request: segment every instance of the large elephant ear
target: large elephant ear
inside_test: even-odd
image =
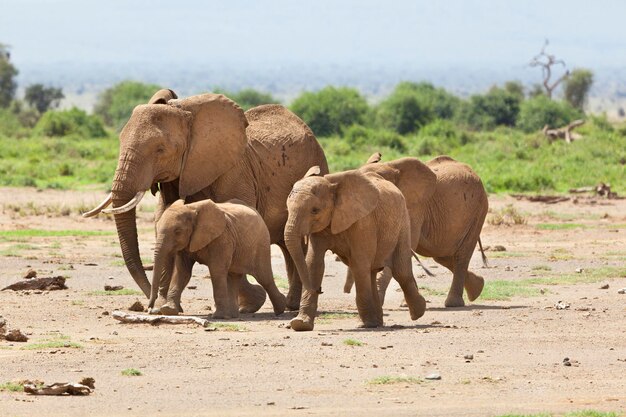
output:
[[[211,200],[204,200],[200,202],[187,205],[196,212],[196,219],[194,229],[190,237],[189,252],[195,252],[205,247],[225,231],[226,225],[226,217],[224,212]]]
[[[170,89],[161,89],[154,94],[149,100],[148,104],[166,104],[170,100],[177,99],[178,97],[174,91]]]
[[[235,102],[220,94],[203,94],[180,100],[171,100],[168,104],[178,107],[190,112],[193,118],[187,150],[184,157],[179,183],[179,191],[181,199],[192,195],[214,182],[217,178],[230,169],[243,157],[247,143],[246,130],[248,123],[243,111]]]
[[[396,171],[395,180],[391,181],[401,190],[405,198],[406,202],[408,208],[414,207],[417,204],[422,204],[429,200],[435,191],[436,183],[436,174],[426,165],[416,158],[408,157],[380,164],[390,169]],[[381,174],[386,179],[390,179]]]
[[[326,175],[325,178],[335,185],[335,204],[331,221],[331,232],[335,234],[343,232],[356,222],[369,214],[375,209],[378,204],[379,196],[379,191],[368,175],[358,171],[347,171],[339,173]]]

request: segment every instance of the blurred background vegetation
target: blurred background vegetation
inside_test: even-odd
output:
[[[315,91],[303,92],[286,105],[310,126],[322,144],[332,171],[355,168],[364,163],[371,153],[381,151],[385,161],[408,155],[426,160],[438,155],[447,154],[472,166],[482,178],[489,193],[563,191],[573,187],[594,185],[601,181],[611,183],[615,191],[624,192],[626,172],[626,127],[610,123],[604,115],[585,114],[584,108],[593,79],[592,71],[585,69],[574,69],[563,81],[557,98],[550,98],[541,85],[525,86],[515,80],[494,86],[484,93],[462,98],[427,82],[400,82],[388,96],[374,103],[354,88],[331,86]],[[77,108],[58,110],[63,94],[62,89],[38,84],[27,86],[22,100],[15,97],[17,68],[12,64],[8,53],[0,44],[0,185],[67,189],[109,185],[115,169],[118,149],[117,136],[137,104],[144,103],[162,86],[124,80],[101,93],[91,114]],[[231,98],[246,110],[257,105],[281,102],[269,93],[248,88],[237,91],[213,90]],[[577,119],[586,119],[585,125],[575,131],[584,137],[569,144],[562,140],[551,142],[541,133],[544,126],[559,128]]]

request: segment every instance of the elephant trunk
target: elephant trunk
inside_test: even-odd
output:
[[[148,299],[150,297],[151,287],[143,267],[140,255],[137,232],[136,217],[136,209],[134,208],[124,213],[116,214],[114,216],[122,254],[127,268],[134,280]],[[115,176],[112,187],[112,199],[113,207],[120,207],[126,204],[137,194],[138,188],[128,174],[129,170],[129,166],[133,165],[132,159],[120,156],[120,161]]]
[[[295,219],[290,216],[286,225],[284,234],[285,244],[294,262],[303,286],[307,291],[314,291],[310,280],[308,268],[305,260],[305,256],[303,246],[303,238],[305,234],[300,231],[299,223],[297,217]]]

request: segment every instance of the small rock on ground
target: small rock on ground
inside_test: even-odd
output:
[[[37,278],[37,274],[36,270],[35,270],[31,268],[30,270],[29,268],[23,277],[25,279]]]
[[[130,311],[140,312],[144,312],[145,310],[145,308],[143,304],[138,300],[134,302],[129,308]]]
[[[7,341],[16,342],[26,342],[28,341],[28,337],[22,333],[19,329],[12,329],[3,336]]]
[[[609,287],[609,284],[605,284],[600,287],[598,288],[603,289],[609,289],[610,285]]]
[[[425,379],[428,380],[441,380],[441,375],[438,373],[436,371],[425,376]]]
[[[105,291],[115,291],[122,290],[124,287],[121,285],[105,285],[104,288]]]

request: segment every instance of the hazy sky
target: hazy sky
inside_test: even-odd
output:
[[[606,67],[626,67],[626,1],[586,0],[531,0],[527,1],[485,0],[408,1],[402,0],[318,0],[305,2],[290,0],[247,1],[243,0],[202,1],[118,0],[0,0],[0,42],[12,45],[13,59],[19,67],[70,61],[84,63],[151,62],[159,66],[174,62],[184,65],[215,63],[259,65],[295,63],[313,63],[325,65],[367,65],[384,66],[409,65],[431,68],[457,66],[512,68],[523,66],[540,48],[545,37],[551,40],[550,50],[566,60],[569,66]]]

